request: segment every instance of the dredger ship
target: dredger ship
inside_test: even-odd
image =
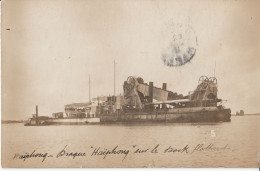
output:
[[[93,98],[91,102],[85,103],[74,103],[65,105],[65,117],[63,116],[63,112],[53,113],[53,117],[38,116],[38,108],[36,105],[36,114],[26,122],[25,126],[44,125],[51,125],[55,124],[59,125],[64,124],[74,125],[83,124],[111,123],[160,122],[184,123],[193,122],[230,122],[231,110],[226,108],[222,105],[222,100],[218,98],[217,93],[218,90],[217,85],[217,79],[213,77],[200,76],[197,88],[192,92],[185,96],[181,94],[167,90],[167,84],[163,83],[161,88],[153,86],[153,82],[145,83],[141,77],[137,77],[129,76],[123,85],[124,94],[117,96],[105,96]]]
[[[217,79],[214,77],[201,76],[199,79],[197,88],[192,92],[185,96],[181,94],[167,90],[167,84],[163,83],[161,88],[153,86],[153,82],[145,83],[141,77],[137,77],[129,76],[123,85],[124,94],[119,96],[100,97],[93,99],[96,103],[95,112],[101,123],[115,123],[120,122],[124,123],[139,122],[171,122],[175,123],[200,122],[230,122],[231,110],[226,108],[222,104],[222,100],[218,98],[217,94],[218,90],[217,83]]]

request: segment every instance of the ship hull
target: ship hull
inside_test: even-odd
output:
[[[231,120],[231,113],[230,109],[224,109],[220,110],[216,109],[208,109],[204,108],[202,109],[195,109],[189,110],[181,109],[174,111],[163,112],[163,111],[158,112],[146,113],[130,113],[118,114],[104,115],[100,115],[100,122],[103,123],[109,123],[124,122],[128,123],[135,122],[158,122],[179,123],[184,123],[205,122],[230,122]]]
[[[30,122],[25,124],[25,126],[37,126],[52,125],[84,125],[95,124],[99,124],[100,122],[100,118],[47,118],[49,119],[41,120],[40,120],[38,125],[36,124],[35,120],[30,121]]]
[[[92,124],[96,124],[100,123],[100,119],[98,118],[67,118],[65,119],[50,119],[46,121],[45,121],[44,125],[81,125]]]

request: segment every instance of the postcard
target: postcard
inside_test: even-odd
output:
[[[107,1],[97,0],[4,0],[1,4],[1,85],[1,151],[3,168],[151,168],[260,167],[260,139],[259,135],[260,125],[260,81],[259,54],[260,34],[259,1],[229,0],[212,1],[208,0],[111,0]]]

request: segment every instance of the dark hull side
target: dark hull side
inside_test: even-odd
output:
[[[112,123],[123,122],[127,123],[136,122],[157,122],[178,123],[184,123],[205,122],[230,122],[231,120],[231,114],[230,109],[222,109],[224,110],[214,111],[200,111],[196,112],[178,113],[166,113],[168,112],[162,113],[151,113],[153,114],[145,113],[132,113],[118,114],[114,114],[100,115],[100,122],[103,123]]]

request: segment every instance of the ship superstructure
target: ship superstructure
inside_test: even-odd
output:
[[[223,101],[217,97],[217,79],[213,77],[200,76],[197,88],[192,92],[185,96],[181,94],[167,90],[167,84],[163,82],[162,88],[154,87],[153,82],[145,83],[141,77],[137,77],[129,76],[123,85],[124,95],[107,97],[106,101],[102,103],[97,102],[97,115],[100,119],[101,123],[112,122],[209,122],[230,121],[231,113],[230,109],[226,109],[219,103]],[[98,98],[94,99],[98,101]]]

